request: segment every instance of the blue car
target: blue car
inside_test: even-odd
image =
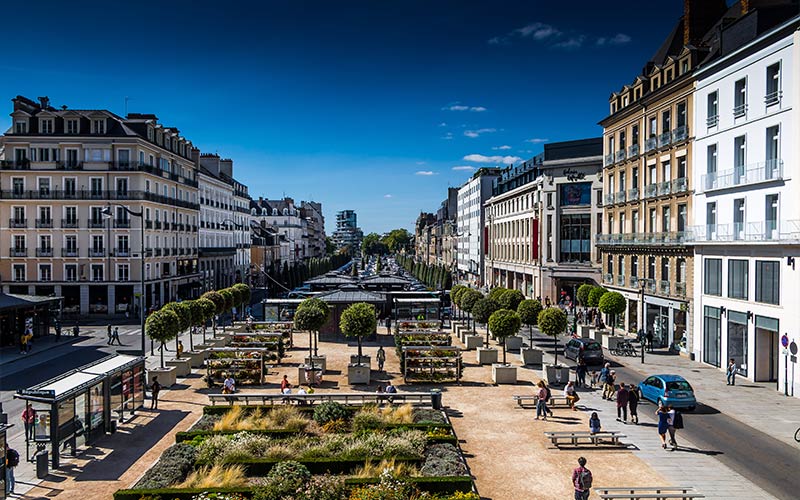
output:
[[[662,374],[647,377],[644,381],[640,382],[638,386],[640,397],[658,404],[691,410],[696,409],[697,403],[692,386],[681,376],[675,375]]]

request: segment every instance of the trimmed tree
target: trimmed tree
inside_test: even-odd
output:
[[[223,296],[219,292],[215,291],[208,291],[201,296],[202,299],[206,299],[211,301],[215,306],[215,314],[222,314],[225,310],[225,300]]]
[[[224,306],[223,313],[231,310],[234,304],[234,296],[232,292],[228,289],[219,290],[219,294],[223,297],[224,301]]]
[[[193,331],[197,331],[194,329],[204,324],[205,320],[205,313],[202,305],[199,300],[189,300],[184,302],[188,307],[190,312],[191,318],[191,327]],[[193,351],[193,341],[191,333],[189,337],[190,343],[190,350]]]
[[[176,345],[176,354],[178,359],[180,359],[180,353],[177,347],[180,334],[191,326],[191,312],[188,305],[182,302],[172,302],[165,305],[163,308],[175,312],[178,317],[177,329],[177,333],[175,337]]]
[[[324,325],[328,318],[328,308],[324,310],[314,305],[303,307],[301,303],[294,315],[294,327],[301,330],[307,330],[309,333],[309,357],[312,375],[314,371],[313,344],[313,338],[316,332]]]
[[[558,354],[558,336],[564,332],[567,326],[567,318],[566,314],[561,308],[554,307],[544,309],[539,313],[537,321],[539,330],[554,339],[555,355],[555,363],[557,366]]]
[[[498,302],[501,295],[507,291],[509,289],[507,289],[503,287],[496,287],[489,291],[488,295],[488,299],[489,298]]]
[[[162,309],[151,314],[147,319],[145,325],[146,334],[153,340],[160,343],[160,365],[163,370],[164,366],[164,344],[177,336],[178,332],[179,317],[172,309]]]
[[[503,364],[506,364],[506,338],[518,334],[521,324],[521,317],[514,311],[506,309],[500,309],[491,314],[488,321],[488,326],[493,336],[497,339],[502,341],[503,349]]]
[[[202,319],[197,326],[203,326],[203,338],[204,344],[206,339],[205,336],[206,329],[205,326],[207,322],[213,320],[216,314],[217,309],[215,303],[208,298],[202,297],[196,301],[202,309]]]
[[[454,305],[460,309],[459,302],[461,294],[468,288],[463,285],[459,284],[452,287],[450,296],[451,300],[451,305]]]
[[[517,312],[520,316],[521,322],[529,327],[529,342],[532,348],[532,327],[536,325],[538,321],[538,315],[544,309],[540,301],[529,299],[524,300],[518,305]]]
[[[309,298],[302,301],[298,307],[298,311],[304,309],[317,309],[324,318],[318,327],[312,329],[315,335],[313,341],[313,354],[315,357],[318,353],[318,342],[319,330],[328,320],[330,313],[330,308],[326,302],[317,298]]]
[[[510,289],[502,293],[497,300],[502,309],[507,309],[515,312],[519,305],[525,298],[522,292],[516,289]]]
[[[238,283],[233,286],[234,289],[238,289],[240,292],[240,300],[239,305],[243,308],[250,303],[251,297],[251,290],[249,286],[243,283]]]
[[[501,308],[499,304],[495,301],[486,297],[482,297],[475,302],[472,307],[472,313],[475,323],[488,324],[489,319],[493,313]],[[489,332],[487,328],[486,342],[486,346],[489,347]]]
[[[361,302],[350,305],[342,313],[340,321],[340,329],[346,337],[356,337],[358,344],[358,358],[360,363],[362,356],[362,341],[363,337],[371,335],[376,332],[377,326],[377,318],[374,306],[371,304]]]
[[[611,323],[612,325],[612,336],[614,333],[615,324],[617,315],[623,313],[626,307],[626,300],[623,295],[618,292],[607,292],[600,298],[598,306],[601,312],[605,314],[611,315],[612,319]]]
[[[595,286],[587,283],[584,283],[578,287],[576,294],[577,295],[577,299],[581,306],[586,307],[588,306],[588,302],[589,294],[594,287]]]
[[[484,297],[481,293],[471,288],[461,293],[459,305],[462,310],[466,312],[471,314],[472,308],[477,301]],[[474,319],[473,321],[473,325],[474,327]]]
[[[607,291],[606,289],[600,286],[594,286],[589,293],[587,303],[589,307],[598,307],[600,299]]]

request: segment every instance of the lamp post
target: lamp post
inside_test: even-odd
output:
[[[643,277],[639,282],[640,288],[641,308],[640,329],[642,333],[641,338],[641,363],[644,364],[645,350],[646,332],[644,326],[646,325],[645,320],[645,293],[646,281]]]
[[[146,316],[145,311],[145,276],[144,272],[145,266],[145,252],[144,229],[145,225],[144,212],[144,207],[142,206],[139,212],[132,211],[123,205],[115,205],[121,207],[128,215],[140,218],[140,302],[139,300],[140,310],[141,340],[141,354],[145,356],[145,320]],[[109,217],[113,216],[110,205],[102,210],[104,216]],[[154,353],[151,342],[151,355],[155,354]]]
[[[245,228],[245,225],[236,222],[229,218],[226,218],[221,221],[222,224],[231,224],[237,229],[241,230]],[[244,264],[238,265],[238,267],[234,261],[234,265],[239,268],[241,282],[244,283],[245,279]],[[234,242],[236,246],[236,252],[234,256],[234,260],[236,260],[238,252],[238,243],[234,237]]]

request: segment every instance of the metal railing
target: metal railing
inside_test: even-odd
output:
[[[9,227],[14,228],[27,228],[27,219],[18,219],[12,218],[10,219],[9,220]]]
[[[761,182],[767,182],[779,180],[783,180],[783,159],[771,159],[766,161],[739,166],[732,169],[713,173],[704,174],[702,177],[702,183],[706,191],[729,188],[730,187]]]
[[[688,190],[688,178],[682,177],[672,180],[671,187],[671,191],[675,194],[685,192]]]
[[[648,138],[645,143],[645,152],[649,152],[656,149],[657,147],[658,141],[657,137],[653,136],[655,137]]]
[[[657,196],[658,190],[658,184],[653,183],[645,186],[645,197],[647,198],[651,198]]]
[[[121,257],[130,257],[131,253],[129,248],[118,248],[114,250],[114,256]]]
[[[684,125],[678,127],[672,131],[672,142],[679,142],[688,139],[688,126]]]
[[[615,203],[625,203],[626,199],[626,195],[625,191],[620,191],[616,193],[615,192],[614,199]]]
[[[115,219],[114,222],[114,227],[117,228],[130,228],[131,226],[131,220],[129,219]]]
[[[615,162],[620,162],[625,160],[626,158],[626,151],[625,149],[621,149],[616,152],[615,157]]]
[[[79,224],[78,220],[72,219],[62,219],[61,222],[61,227],[64,228],[70,228],[75,229],[79,228]]]
[[[11,257],[27,257],[27,248],[19,247],[11,247],[9,253]]]
[[[686,295],[686,283],[682,282],[676,282],[675,285],[674,295],[678,296],[679,297],[685,297]]]
[[[716,115],[708,116],[706,122],[707,123],[707,127],[713,127],[718,125],[719,121],[719,114],[714,114]]]
[[[610,205],[614,203],[614,195],[612,194],[606,194],[603,196],[604,204],[605,205]]]
[[[30,161],[27,159],[23,159],[19,160],[0,160],[0,169],[7,170],[25,170],[30,168]]]
[[[627,156],[628,158],[632,158],[639,155],[639,144],[632,144],[632,145],[628,147],[628,151]]]
[[[38,228],[52,228],[53,226],[53,220],[51,219],[36,219],[35,222],[35,227]]]
[[[778,90],[773,92],[765,94],[764,101],[767,107],[780,103],[782,99],[782,90]]]
[[[62,247],[61,252],[62,257],[77,257],[79,256],[79,252],[78,248],[63,248]]]
[[[617,286],[625,286],[625,276],[623,275],[617,275],[616,278],[616,282]]]
[[[695,241],[696,232],[692,231],[673,231],[669,232],[628,233],[602,234],[596,235],[596,245],[608,246],[619,245],[634,245],[638,246],[645,245],[683,244]]]
[[[745,115],[747,111],[747,104],[745,103],[733,107],[733,116],[736,118],[741,117]]]
[[[105,228],[107,226],[106,225],[104,220],[94,220],[90,219],[88,222],[88,227],[91,229]]]
[[[614,163],[614,154],[612,153],[610,153],[605,156],[604,166],[605,165],[606,166],[615,164]]]
[[[104,248],[90,248],[89,251],[89,257],[105,257],[106,253]]]
[[[669,181],[663,181],[665,182],[660,182],[658,185],[658,194],[659,196],[668,195],[671,193],[671,182]]]
[[[52,257],[53,255],[53,249],[51,248],[36,248],[36,256],[39,257]]]
[[[627,200],[630,201],[635,201],[639,199],[639,192],[638,188],[632,188],[627,191]]]
[[[661,133],[658,137],[658,147],[663,147],[668,146],[671,142],[672,135],[670,131],[668,131]]]

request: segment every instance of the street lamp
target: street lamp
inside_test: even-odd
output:
[[[245,229],[245,225],[236,222],[231,219],[227,218],[221,221],[222,224],[226,224],[230,223],[232,225],[237,229],[241,230]],[[240,266],[240,279],[243,284],[245,279],[244,276],[244,265],[243,262]],[[235,240],[234,243],[238,244]],[[238,245],[237,248],[238,251]],[[236,256],[235,259],[236,261]]]
[[[140,218],[140,302],[139,300],[140,310],[141,338],[141,354],[145,356],[145,276],[144,272],[145,266],[145,252],[144,229],[145,225],[144,212],[144,207],[142,206],[139,212],[132,211],[123,205],[115,205],[122,208],[128,215]],[[102,213],[104,216],[109,218],[113,216],[111,206],[103,208]],[[151,343],[151,355],[154,354]],[[109,245],[112,243],[109,241]]]
[[[644,327],[646,326],[645,317],[645,293],[646,281],[643,277],[639,282],[640,287],[641,309],[640,327],[641,335],[640,341],[641,351],[641,363],[644,365],[646,332]]]

